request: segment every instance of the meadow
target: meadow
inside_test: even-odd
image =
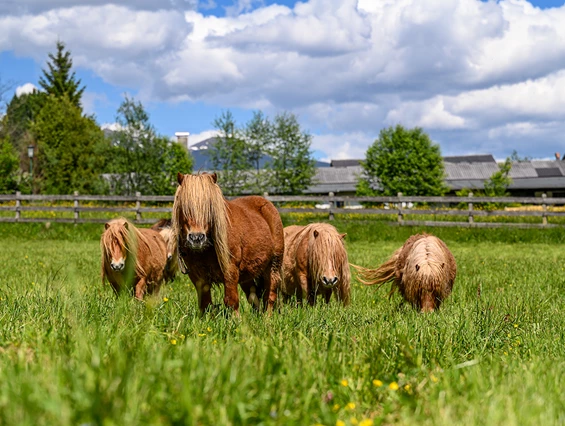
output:
[[[458,276],[451,296],[437,313],[422,315],[402,303],[398,294],[388,300],[388,288],[375,289],[353,282],[351,306],[344,308],[334,302],[310,308],[283,306],[270,317],[256,313],[242,300],[240,319],[221,308],[222,293],[218,288],[212,296],[219,307],[202,317],[198,313],[195,292],[187,277],[180,276],[157,297],[149,297],[142,303],[127,296],[115,298],[108,285],[101,285],[99,237],[104,225],[30,224],[0,224],[0,424],[5,425],[365,425],[540,425],[565,424],[565,393],[563,389],[565,359],[565,229],[524,230],[518,229],[424,229],[445,240],[458,262]],[[373,220],[338,220],[332,223],[346,233],[350,263],[375,267],[401,245],[408,236],[424,228],[392,227]],[[307,217],[284,215],[285,224],[305,221]]]

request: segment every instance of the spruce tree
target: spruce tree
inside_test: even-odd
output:
[[[43,75],[39,80],[39,84],[47,94],[60,98],[66,95],[73,105],[81,108],[81,98],[86,86],[81,87],[81,80],[76,78],[75,72],[72,72],[72,60],[70,51],[66,50],[64,42],[58,41],[56,45],[57,50],[56,54],[51,53],[48,55],[50,60],[47,63],[48,70],[42,69]]]

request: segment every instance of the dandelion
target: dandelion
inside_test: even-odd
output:
[[[336,412],[339,411],[340,407],[340,405],[338,404],[334,404],[332,408],[332,411]]]
[[[410,385],[408,384],[407,383],[404,387],[405,390],[408,391],[410,390]]]
[[[207,331],[210,332],[212,331],[211,327],[207,327]]]
[[[346,406],[347,409],[350,410],[356,409],[355,408],[356,406],[354,402],[349,402]]]
[[[395,382],[391,382],[388,387],[390,388],[388,389],[395,391],[399,389],[399,385]]]
[[[430,378],[433,383],[437,383],[439,380],[436,376],[432,374],[430,377]]]
[[[165,303],[169,301],[170,300],[166,297],[163,297],[163,302],[165,302]]]
[[[374,423],[372,419],[363,419],[360,423],[359,421],[359,426],[373,426]]]
[[[506,352],[504,352],[504,355],[507,356],[509,354]]]
[[[377,379],[374,379],[372,382],[375,387],[379,387],[383,385],[383,382]]]
[[[204,333],[199,333],[198,335],[199,337],[203,337],[207,335]]]
[[[172,345],[176,345],[177,343],[176,339],[171,339],[170,342]]]
[[[353,425],[357,425],[359,424],[358,420],[354,417],[351,417],[350,419],[350,423]]]
[[[345,422],[341,420],[337,420],[336,422],[336,426],[345,426]]]
[[[518,328],[518,324],[514,324],[514,328]]]
[[[349,386],[348,385],[348,380],[344,379],[342,380],[341,380],[340,384],[345,387]]]

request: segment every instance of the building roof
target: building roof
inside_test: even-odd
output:
[[[359,166],[361,161],[363,161],[360,159],[345,159],[341,160],[331,160],[330,167],[340,168],[345,167],[350,167]]]
[[[474,155],[452,156],[447,156],[443,157],[444,162],[453,163],[495,163],[496,165],[496,161],[491,154],[485,154],[483,155]]]

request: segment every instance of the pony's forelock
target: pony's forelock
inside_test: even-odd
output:
[[[324,269],[328,262],[328,257],[331,256],[331,260],[333,264],[335,272],[341,282],[349,283],[350,279],[350,272],[347,253],[342,240],[342,236],[338,232],[332,225],[321,223],[307,225],[302,232],[304,238],[308,238],[308,261],[309,273],[316,281],[320,281],[324,275]],[[314,235],[317,230],[317,236]]]
[[[228,208],[220,188],[208,174],[187,175],[183,179],[176,191],[172,214],[172,235],[171,240],[177,241],[182,229],[181,222],[189,219],[195,224],[204,228],[208,227],[212,237],[219,264],[223,272],[227,273],[231,255],[228,246],[228,231],[229,223]]]
[[[135,270],[138,275],[145,275],[142,265],[138,262],[137,255],[137,250],[140,239],[146,242],[145,238],[135,226],[124,218],[118,218],[110,221],[101,238],[101,248],[103,252],[103,262],[107,262],[109,257],[108,254],[111,253],[111,245],[112,241],[115,241],[128,252],[130,257],[134,259],[135,263]]]

